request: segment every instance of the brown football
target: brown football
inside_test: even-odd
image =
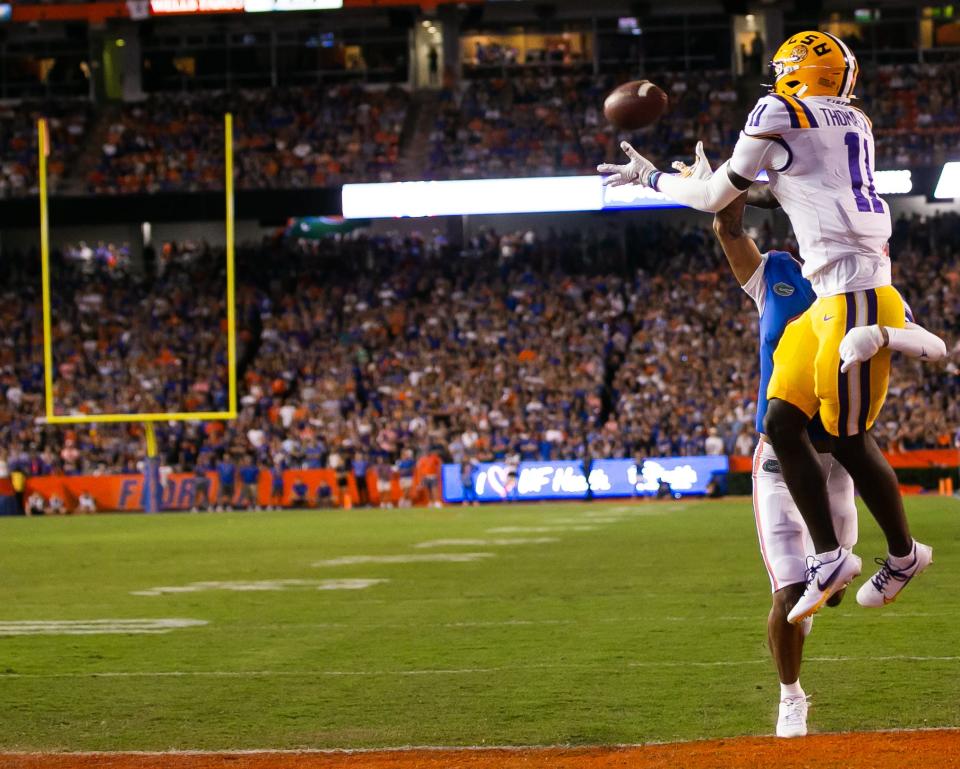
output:
[[[667,94],[659,87],[647,80],[639,80],[623,84],[614,89],[604,100],[604,113],[607,120],[617,128],[625,130],[634,130],[646,127],[655,122],[664,112],[668,103]]]

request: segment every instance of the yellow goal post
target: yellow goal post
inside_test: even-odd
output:
[[[92,424],[146,422],[148,438],[153,438],[152,422],[234,420],[237,416],[237,375],[235,289],[235,221],[234,188],[233,114],[227,113],[224,117],[226,232],[226,301],[228,374],[228,411],[190,412],[116,413],[56,415],[53,382],[53,354],[50,267],[50,251],[47,165],[50,143],[47,120],[43,117],[38,120],[40,235],[42,279],[42,314],[45,398],[45,415],[39,421],[49,424]]]

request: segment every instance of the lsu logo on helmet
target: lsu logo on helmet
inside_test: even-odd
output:
[[[816,31],[806,31],[792,36],[782,44],[775,54],[771,63],[775,77],[773,92],[780,95],[797,97],[812,96],[827,96],[851,98],[859,70],[855,56],[840,39],[828,33]]]

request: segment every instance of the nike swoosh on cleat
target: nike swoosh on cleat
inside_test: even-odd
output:
[[[824,315],[823,320],[825,322],[833,319],[836,316],[830,316]]]
[[[817,585],[819,590],[823,591],[827,590],[834,581],[839,573],[841,568],[836,568],[824,584],[818,576],[817,580]]]

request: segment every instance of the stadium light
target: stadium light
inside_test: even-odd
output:
[[[934,193],[935,199],[945,199],[960,198],[960,161],[949,162],[944,165],[936,187]]]

